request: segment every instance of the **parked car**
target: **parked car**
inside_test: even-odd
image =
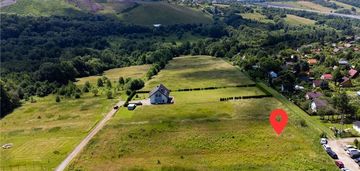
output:
[[[346,152],[349,156],[350,154],[350,153],[358,151],[357,149],[353,148],[348,148],[350,149],[346,150]]]
[[[338,168],[344,168],[344,166],[343,162],[339,161],[341,160],[336,160],[335,163]]]
[[[351,151],[349,154],[352,159],[360,157],[360,151],[356,150],[357,151]]]
[[[326,138],[321,138],[320,143],[321,145],[325,144],[329,143],[328,142]]]
[[[355,149],[357,148],[352,145],[345,145],[344,147],[344,151],[347,151],[349,149]]]
[[[331,148],[329,145],[325,144],[323,144],[323,148],[327,151],[332,149]]]
[[[354,160],[356,163],[360,162],[360,157],[356,157],[358,158],[354,158]]]
[[[341,168],[341,171],[351,171],[349,169],[345,168]]]
[[[338,159],[338,157],[336,153],[330,149],[328,150],[327,151],[328,155],[334,159]]]
[[[119,107],[120,106],[114,106],[114,108],[116,111]]]
[[[4,149],[8,149],[12,148],[13,144],[11,143],[7,143],[9,144],[5,144],[1,147]]]

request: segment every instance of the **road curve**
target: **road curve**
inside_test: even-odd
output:
[[[108,113],[107,113],[105,117],[96,125],[94,129],[90,131],[90,132],[71,153],[67,156],[65,160],[63,160],[61,164],[54,170],[57,171],[63,171],[70,163],[82,150],[95,135],[103,128],[107,121],[111,119],[112,117],[118,110],[113,109]],[[116,105],[120,107],[121,106],[124,104],[124,101],[119,101]]]

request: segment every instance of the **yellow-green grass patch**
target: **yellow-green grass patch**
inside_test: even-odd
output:
[[[213,57],[207,56],[187,56],[185,57],[181,57],[175,58],[169,62],[169,64],[155,76],[149,81],[145,85],[144,90],[150,90],[157,86],[160,82],[170,89],[175,90],[177,89],[192,88],[216,87],[227,86],[243,85],[255,83],[235,67],[221,59]]]
[[[11,170],[15,169],[26,170],[53,170],[65,157],[86,135],[90,131],[97,121],[103,118],[106,113],[111,110],[112,105],[116,103],[117,99],[106,99],[105,95],[94,97],[89,93],[84,95],[79,99],[62,99],[60,103],[55,103],[55,96],[51,95],[43,98],[36,98],[37,102],[33,103],[27,102],[5,117],[0,120],[1,128],[0,133],[1,137],[0,144],[13,143],[13,147],[9,149],[1,149],[1,165],[0,170]]]
[[[273,22],[273,20],[270,20],[266,18],[267,17],[259,13],[242,13],[240,14],[243,18],[247,19],[254,20],[266,23]]]
[[[231,102],[209,102],[193,106],[190,102],[182,108],[171,108],[172,105],[160,105],[156,107],[165,109],[145,108],[134,113],[130,118],[136,118],[147,114],[158,113],[158,117],[148,123],[140,122],[124,121],[124,118],[118,115],[129,114],[122,109],[105,129],[101,131],[84,151],[71,165],[69,169],[98,170],[117,170],[138,169],[159,170],[167,168],[174,169],[223,170],[323,170],[335,170],[335,165],[318,143],[319,132],[315,131],[311,128],[300,126],[300,118],[294,113],[274,98],[266,98],[262,99],[250,99]],[[282,108],[289,112],[289,123],[281,136],[277,136],[268,121],[269,112],[276,108]],[[162,118],[176,118],[176,115],[188,116],[188,120],[177,121],[173,119],[165,121]],[[201,112],[205,117],[210,117],[213,119],[202,120],[193,118]],[[188,99],[192,98],[190,92]],[[226,113],[227,119],[223,119],[225,115]],[[154,122],[158,120],[163,122]],[[213,115],[217,113],[221,115]]]
[[[103,72],[102,76],[93,76],[85,77],[77,79],[76,85],[81,85],[85,84],[86,81],[88,81],[92,84],[96,84],[98,79],[103,77],[104,76],[108,78],[113,82],[117,82],[120,77],[129,78],[144,78],[151,65],[137,65],[139,66],[134,66],[119,68],[111,69]]]
[[[285,20],[288,24],[295,25],[314,25],[315,23],[315,21],[313,20],[301,17],[295,15],[287,14]]]

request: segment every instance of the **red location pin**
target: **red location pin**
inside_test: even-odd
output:
[[[275,131],[278,135],[279,136],[285,127],[287,123],[288,119],[288,117],[285,111],[281,109],[276,109],[271,112],[269,120]],[[276,118],[279,116],[281,117],[281,120],[279,121],[278,122]]]

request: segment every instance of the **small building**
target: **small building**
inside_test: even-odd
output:
[[[357,121],[353,123],[353,129],[355,129],[359,134],[360,132],[360,121]]]
[[[345,66],[349,65],[349,64],[348,60],[347,60],[343,58],[342,58],[338,61],[339,65],[347,65]]]
[[[130,110],[135,110],[136,106],[136,104],[128,104],[127,109]]]
[[[320,78],[323,80],[332,80],[333,78],[332,74],[323,74]]]
[[[311,102],[310,107],[311,111],[314,113],[318,112],[318,110],[322,108],[326,108],[327,104],[327,101],[319,99],[315,99]]]
[[[161,84],[156,87],[149,93],[150,103],[153,104],[167,104],[171,103],[172,99],[173,98],[169,96],[170,92],[164,85]]]
[[[307,94],[306,92],[305,98],[308,100],[312,100],[317,98],[323,96],[323,94],[319,92],[308,92]]]
[[[313,82],[313,86],[314,88],[319,87],[322,89],[326,89],[329,88],[329,85],[327,81],[325,80],[314,80]]]
[[[340,86],[343,87],[352,87],[353,86],[351,81],[350,78],[347,77],[343,77],[341,83],[340,81]]]
[[[358,76],[359,72],[358,71],[354,69],[350,69],[348,73],[350,78],[354,78]]]
[[[309,65],[314,65],[318,63],[317,59],[308,59],[308,61],[307,61]]]

